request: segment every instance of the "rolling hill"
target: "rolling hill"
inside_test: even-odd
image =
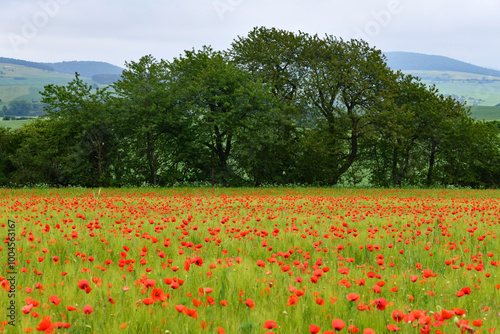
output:
[[[98,86],[107,85],[119,79],[121,73],[123,69],[119,67],[105,62],[87,61],[73,61],[54,63],[39,63],[16,59],[0,57],[0,108],[6,105],[13,100],[28,100],[34,102],[40,101],[41,97],[39,93],[45,85],[50,84],[64,85],[74,79],[75,72],[79,73],[84,81],[94,86]]]
[[[54,63],[44,63],[34,62],[10,58],[0,57],[0,64],[7,64],[18,65],[45,70],[49,72],[56,72],[74,75],[77,71],[82,77],[86,77],[90,78],[95,75],[106,74],[121,75],[123,69],[117,66],[105,62],[91,61],[66,61]]]
[[[478,107],[490,107],[489,118],[500,119],[500,112],[494,106],[500,103],[500,71],[486,68],[474,65],[447,57],[407,52],[386,52],[385,54],[389,67],[394,70],[400,70],[405,73],[420,77],[423,83],[436,86],[442,94],[450,95],[459,100],[466,103],[473,108],[473,116],[476,110],[481,110],[481,115],[485,115],[486,109]]]
[[[412,71],[428,71],[451,72],[457,72],[481,75],[482,76],[500,77],[500,71],[486,68],[474,65],[451,58],[443,56],[420,54],[422,53],[402,52],[384,52],[388,64],[392,69],[396,69]]]

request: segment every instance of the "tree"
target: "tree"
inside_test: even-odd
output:
[[[4,127],[0,127],[0,185],[5,186],[12,182],[12,174],[14,170],[11,159],[12,154],[14,153],[16,148],[16,144],[13,131],[9,128]]]
[[[360,156],[359,142],[372,131],[372,123],[382,109],[390,91],[388,87],[394,77],[392,71],[387,67],[384,57],[380,51],[370,47],[366,42],[356,40],[344,41],[331,36],[320,37],[311,35],[261,27],[255,29],[245,38],[240,37],[233,43],[230,51],[233,61],[270,86],[273,93],[282,104],[282,114],[286,120],[285,127],[280,129],[281,139],[275,147],[288,155],[276,154],[280,163],[287,167],[286,172],[295,169],[294,179],[301,179],[307,174],[308,178],[303,180],[307,182],[311,181],[308,163],[317,154],[322,154],[321,165],[315,168],[322,176],[312,178],[331,184],[337,184],[341,177]],[[325,180],[326,169],[330,171]],[[278,170],[274,170],[272,174],[277,174]]]
[[[123,162],[131,183],[145,183],[155,186],[168,182],[173,183],[184,178],[187,172],[181,158],[186,150],[182,149],[190,140],[185,131],[186,125],[185,113],[176,106],[171,89],[171,79],[167,62],[163,60],[158,61],[150,55],[142,57],[138,62],[126,62],[126,68],[123,72],[120,80],[112,85],[117,94],[114,103],[114,117],[117,123],[119,135],[122,139],[126,153],[126,161]]]
[[[317,127],[325,132],[323,139],[328,151],[328,160],[331,170],[330,180],[332,184],[338,183],[341,177],[353,164],[360,156],[360,141],[373,131],[373,124],[384,108],[386,102],[390,97],[390,85],[394,78],[393,72],[389,69],[382,53],[378,50],[369,46],[366,42],[357,40],[344,41],[331,36],[326,36],[322,39],[317,36],[309,36],[301,56],[302,64],[308,71],[301,83],[307,103],[311,106],[310,113],[315,120]]]
[[[8,106],[7,112],[4,114],[8,115],[7,114],[11,116],[33,116],[33,107],[31,102],[27,100],[11,100],[13,101],[9,101]]]
[[[431,119],[438,115],[438,100],[436,96],[437,92],[434,87],[429,88],[423,84],[415,77],[398,72],[396,79],[391,86],[392,92],[392,98],[388,100],[386,106],[374,123],[375,133],[366,140],[372,143],[367,154],[371,171],[372,182],[377,185],[399,187],[403,185],[420,185],[419,175],[425,165],[422,140],[428,131],[435,131],[430,127],[434,126],[439,133],[440,129],[439,123],[432,123]]]
[[[82,175],[86,179],[78,179],[79,184],[90,186],[105,186],[111,184],[113,176],[111,172],[112,164],[112,156],[116,151],[116,141],[113,133],[109,108],[110,94],[106,88],[93,90],[91,86],[81,80],[77,73],[74,80],[64,86],[59,86],[52,84],[45,86],[42,95],[42,102],[46,104],[45,109],[50,120],[60,126],[59,136],[67,136],[66,144],[69,160],[65,169],[69,169],[68,176],[74,179],[75,175]],[[74,173],[76,169],[81,171],[78,173]]]
[[[273,98],[260,82],[255,82],[248,73],[232,64],[223,53],[213,51],[209,46],[197,51],[186,51],[184,57],[177,58],[170,64],[170,68],[175,87],[175,97],[187,114],[193,127],[192,132],[196,139],[198,154],[208,160],[201,168],[209,170],[211,184],[221,184],[225,186],[243,181],[243,175],[237,172],[238,169],[246,169],[253,177],[258,178],[254,163],[256,157],[250,152],[238,156],[241,158],[246,157],[245,161],[236,161],[237,152],[249,149],[248,142],[250,131],[256,137],[260,132],[257,128],[264,128],[268,125],[263,123],[265,116],[273,113]]]
[[[466,114],[462,114],[450,123],[446,136],[442,146],[440,158],[441,162],[438,167],[438,173],[440,184],[457,186],[480,187],[498,187],[500,183],[500,132],[498,128],[488,122],[478,121],[473,119]]]
[[[60,153],[64,148],[60,140],[58,131],[62,130],[54,123],[38,119],[26,124],[14,132],[13,140],[14,150],[10,155],[10,162],[14,168],[10,175],[9,180],[12,184],[20,186],[33,186],[39,184],[62,185],[69,185],[62,179],[62,163],[61,159],[65,155]]]
[[[233,42],[229,51],[231,61],[241,68],[249,72],[255,80],[262,81],[271,91],[277,101],[280,113],[275,117],[275,121],[269,124],[268,135],[272,137],[272,141],[261,142],[258,146],[259,166],[255,166],[255,171],[259,171],[256,181],[258,185],[265,182],[272,183],[292,183],[297,176],[297,162],[300,155],[300,143],[302,139],[302,132],[301,128],[307,122],[305,111],[307,104],[301,98],[301,81],[307,70],[300,64],[300,58],[307,35],[302,33],[296,34],[287,31],[274,28],[256,27],[245,37],[238,36]]]

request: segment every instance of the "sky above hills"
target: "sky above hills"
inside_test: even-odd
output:
[[[446,56],[484,67],[500,69],[500,44],[498,34],[500,30],[500,0],[482,0],[474,2],[469,0],[357,0],[350,1],[338,0],[147,0],[143,1],[123,0],[3,0],[0,15],[0,56],[42,62],[85,60],[105,61],[123,67],[125,61],[136,60],[147,54],[168,60],[178,56],[185,50],[210,45],[215,49],[227,49],[237,36],[246,36],[256,25],[321,35],[328,34],[348,39],[359,38],[384,51],[406,51]]]

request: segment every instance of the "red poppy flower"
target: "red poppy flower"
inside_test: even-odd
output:
[[[312,323],[309,327],[309,332],[313,334],[315,334],[319,333],[321,329],[317,326],[313,324]]]
[[[455,317],[455,312],[443,309],[441,312],[442,319],[444,320],[451,319],[454,315]]]
[[[277,323],[276,322],[272,320],[269,320],[265,322],[263,328],[266,329],[272,329],[277,327]]]
[[[349,324],[348,331],[350,333],[358,333],[360,330],[355,326],[351,324],[350,326]]]
[[[22,307],[22,311],[25,315],[26,314],[30,313],[33,307],[33,305],[31,304],[27,305],[26,305]]]
[[[404,312],[400,310],[394,310],[392,313],[392,318],[393,318],[395,322],[399,322],[403,320],[404,316]]]
[[[472,325],[476,327],[479,327],[483,325],[482,319],[477,319],[472,321]]]
[[[380,298],[375,301],[377,309],[382,311],[385,310],[386,307],[388,303],[384,298]]]
[[[146,305],[150,305],[154,303],[155,301],[151,298],[145,298],[141,301]]]
[[[160,301],[164,301],[168,298],[167,297],[164,292],[163,289],[159,288],[154,288],[156,289],[153,289],[150,295],[150,298],[154,300],[154,302]]]
[[[343,320],[339,319],[336,319],[332,320],[332,327],[333,327],[335,331],[341,331],[345,326],[345,324]]]
[[[92,313],[93,313],[93,309],[92,306],[88,305],[85,305],[83,308],[83,313],[88,315]]]
[[[85,279],[83,280],[79,280],[78,282],[78,286],[81,290],[85,290],[85,291],[87,294],[91,292],[91,287],[90,289],[89,282]]]
[[[389,324],[385,327],[390,331],[393,332],[401,330],[401,328],[396,326],[397,325]]]
[[[49,297],[49,301],[53,303],[55,306],[59,305],[59,303],[63,300],[61,300],[55,295],[53,295]]]
[[[252,299],[248,299],[245,301],[244,302],[250,309],[254,309],[255,307],[255,303]]]
[[[42,320],[36,328],[37,331],[42,331],[46,333],[51,333],[56,326],[54,326],[56,325],[51,323],[51,317],[49,316],[44,316],[43,315]]]
[[[346,297],[348,301],[350,301],[359,302],[360,298],[360,295],[355,293],[349,293]]]

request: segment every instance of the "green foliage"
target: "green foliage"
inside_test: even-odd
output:
[[[126,68],[123,72],[121,79],[112,86],[117,96],[114,100],[114,119],[117,125],[117,132],[125,145],[123,149],[127,152],[124,163],[125,171],[124,177],[132,183],[138,182],[158,186],[164,178],[171,178],[171,182],[176,180],[175,174],[179,173],[180,163],[176,156],[184,143],[177,140],[182,128],[183,117],[174,106],[171,94],[169,94],[169,73],[167,69],[167,63],[163,60],[158,61],[150,55],[142,57],[138,62],[126,62]]]
[[[33,103],[27,100],[13,100],[8,103],[8,108],[4,109],[4,113],[5,115],[16,116],[34,116],[36,115],[33,109]]]
[[[192,130],[196,137],[193,148],[197,151],[197,155],[209,158],[201,167],[210,173],[210,180],[212,184],[221,184],[225,186],[236,183],[244,176],[237,169],[246,169],[248,173],[255,177],[252,165],[256,157],[251,154],[244,154],[235,159],[235,151],[242,150],[248,152],[248,144],[251,137],[257,139],[250,142],[264,141],[257,126],[269,120],[273,113],[273,97],[261,83],[253,81],[248,73],[230,63],[225,55],[220,52],[215,52],[210,48],[206,47],[199,51],[186,51],[185,56],[174,60],[170,67],[174,79],[174,94],[181,103],[182,109],[191,111],[187,115],[192,126]],[[246,160],[242,165],[242,159]]]
[[[325,186],[338,185],[372,185],[386,187],[431,187],[438,186],[497,187],[500,182],[500,134],[498,124],[475,121],[463,103],[428,86],[415,77],[390,70],[382,53],[365,42],[260,27],[253,29],[246,37],[238,37],[227,52],[215,51],[209,47],[188,51],[171,61],[159,60],[149,55],[127,63],[119,79],[108,89],[95,89],[77,74],[73,80],[63,85],[45,85],[41,104],[18,100],[10,101],[6,109],[25,114],[28,109],[47,112],[47,119],[34,121],[15,130],[0,130],[1,143],[0,148],[0,184],[27,185],[41,183],[53,185],[112,186],[175,186],[181,184],[223,186],[308,184]]]
[[[49,119],[47,123],[57,125],[53,134],[55,140],[62,145],[56,145],[60,150],[62,167],[60,171],[64,183],[92,186],[104,186],[112,184],[113,176],[113,159],[116,154],[117,138],[111,124],[112,120],[110,112],[110,93],[105,89],[93,89],[90,85],[82,81],[77,73],[74,80],[66,86],[47,85],[42,93],[42,102],[47,104],[46,109]]]

